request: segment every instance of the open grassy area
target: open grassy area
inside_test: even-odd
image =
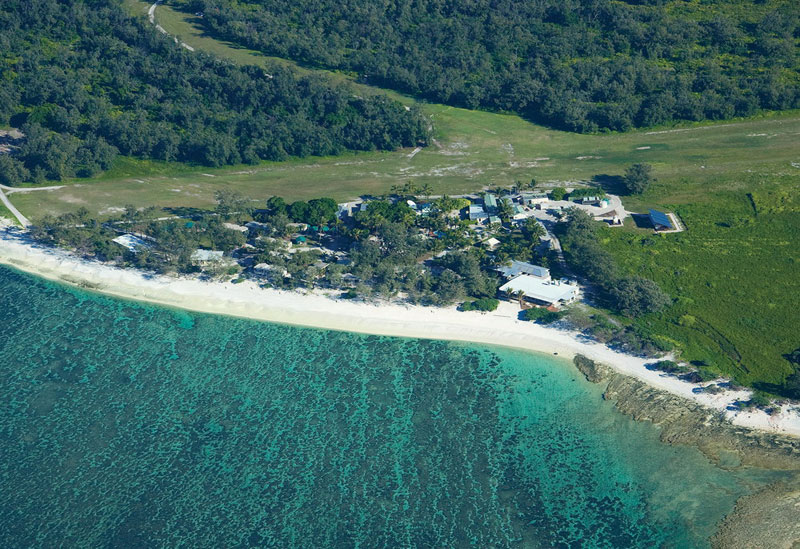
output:
[[[6,208],[4,204],[0,203],[0,218],[4,218],[9,221],[16,225],[19,224],[15,216]]]
[[[329,158],[311,158],[249,166],[215,169],[124,159],[111,171],[96,179],[69,181],[63,190],[15,196],[15,206],[34,219],[44,213],[62,213],[83,205],[95,212],[127,204],[200,207],[212,204],[215,189],[234,187],[253,198],[262,199],[278,194],[288,199],[304,199],[324,195],[343,200],[365,194],[379,194],[410,181],[430,184],[435,194],[470,192],[489,186],[508,186],[515,180],[560,181],[587,179],[598,174],[621,174],[630,162],[650,162],[659,181],[646,195],[629,202],[634,207],[692,201],[696,195],[741,185],[736,175],[757,174],[766,178],[800,172],[790,164],[800,160],[795,147],[800,130],[800,115],[793,113],[731,123],[711,124],[658,133],[643,131],[622,134],[580,135],[556,131],[533,125],[515,116],[463,110],[439,105],[424,105],[436,125],[436,144],[410,157],[412,151],[358,153]]]
[[[693,203],[677,203],[674,209],[690,229],[685,233],[656,235],[650,230],[629,227],[602,231],[603,241],[625,271],[654,279],[678,301],[664,312],[636,321],[642,329],[678,344],[685,359],[705,362],[743,382],[771,391],[793,370],[782,356],[800,346],[800,333],[797,328],[800,302],[800,202],[797,198],[800,188],[799,176],[785,176],[767,180],[753,174],[728,181],[729,186],[742,185],[742,189],[721,190],[704,194],[698,193]],[[763,209],[755,210],[747,192],[763,196]],[[772,193],[775,188],[783,189],[784,193]],[[790,197],[781,201],[780,194]]]
[[[676,212],[689,229],[685,233],[655,236],[650,230],[631,227],[603,230],[603,242],[626,271],[654,279],[678,301],[666,312],[636,321],[642,329],[675,342],[690,360],[705,361],[742,382],[759,383],[769,391],[792,370],[782,355],[800,346],[800,207],[796,198],[800,193],[800,112],[789,112],[752,119],[604,135],[580,135],[546,129],[511,115],[472,111],[428,103],[422,107],[435,124],[435,144],[419,152],[363,153],[221,169],[193,168],[184,165],[120,159],[113,170],[96,179],[68,181],[62,190],[11,195],[16,207],[33,220],[46,213],[63,213],[84,206],[93,212],[111,213],[121,206],[210,207],[217,189],[233,188],[257,200],[278,194],[289,200],[328,196],[341,200],[368,194],[381,194],[407,182],[430,185],[435,194],[473,192],[485,187],[507,186],[516,181],[567,182],[623,173],[626,166],[635,162],[652,163],[657,181],[644,195],[625,199],[626,208],[637,212],[656,206]],[[161,5],[157,10],[158,22],[190,45],[241,63],[263,63],[264,57],[203,36],[183,15]],[[128,7],[146,12],[147,3],[128,0]]]

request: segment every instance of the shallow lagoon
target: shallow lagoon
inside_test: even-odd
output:
[[[95,547],[638,547],[702,547],[737,499],[777,475],[761,471],[726,471],[714,466],[695,449],[660,444],[656,427],[627,419],[601,398],[601,389],[584,381],[570,364],[558,358],[499,348],[305,329],[166,309],[98,296],[0,268],[0,400],[0,479],[5,497],[0,500],[0,537],[8,547],[88,546]]]

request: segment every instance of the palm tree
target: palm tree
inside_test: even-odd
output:
[[[515,294],[521,309],[525,307],[523,302],[525,295],[525,294],[523,290],[518,290]]]
[[[429,183],[424,183],[421,188],[420,191],[421,195],[426,197],[430,196],[432,189]]]
[[[505,198],[500,198],[498,201],[497,214],[505,223],[513,216],[514,212],[512,204],[509,199]]]
[[[531,241],[538,245],[539,238],[546,235],[546,231],[539,221],[533,217],[529,217],[526,221],[524,228],[525,231],[528,235]]]

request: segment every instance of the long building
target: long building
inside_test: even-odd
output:
[[[509,294],[515,294],[521,291],[526,299],[535,303],[550,306],[559,306],[569,303],[577,298],[578,292],[578,287],[574,285],[565,283],[550,281],[545,281],[540,278],[524,274],[516,277],[500,287],[500,291]]]

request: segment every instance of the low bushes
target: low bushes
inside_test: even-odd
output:
[[[542,308],[532,308],[524,311],[523,316],[525,320],[532,321],[541,324],[550,324],[559,320],[565,315],[561,312],[552,311]]]
[[[494,298],[483,298],[472,301],[465,302],[461,305],[460,310],[465,311],[481,311],[488,312],[496,310],[499,304],[499,300]]]

